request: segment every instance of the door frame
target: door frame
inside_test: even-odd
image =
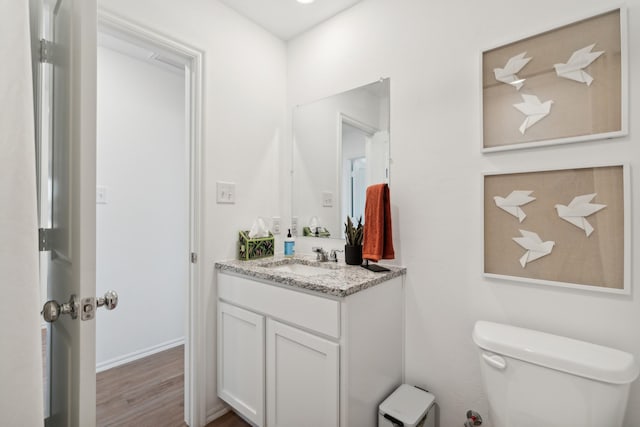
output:
[[[189,249],[191,255],[189,273],[189,281],[186,312],[188,316],[185,341],[185,422],[191,426],[203,426],[206,420],[205,357],[205,324],[204,293],[202,287],[202,268],[198,258],[202,251],[202,242],[200,237],[202,233],[201,203],[202,197],[202,100],[204,63],[203,52],[167,35],[132,22],[99,8],[97,15],[97,24],[98,32],[106,33],[136,44],[166,51],[181,58],[185,63],[186,124],[185,128],[186,132],[185,138],[189,147]]]
[[[336,187],[338,189],[339,213],[338,224],[345,220],[347,211],[344,202],[346,196],[345,191],[343,186],[344,174],[343,141],[343,127],[345,124],[356,128],[370,137],[380,130],[379,129],[360,120],[356,119],[341,111],[338,111],[336,122],[336,130],[337,150],[336,154],[338,169]],[[344,237],[344,233],[342,231],[339,237]]]

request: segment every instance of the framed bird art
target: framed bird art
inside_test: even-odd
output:
[[[618,7],[502,45],[483,51],[481,55],[482,119],[482,150],[486,153],[498,151],[619,137],[628,134],[627,18],[625,8]]]
[[[539,170],[484,174],[484,276],[528,283],[541,284],[626,294],[630,293],[629,182],[629,168],[625,163],[554,170]]]

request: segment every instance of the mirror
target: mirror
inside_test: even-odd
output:
[[[364,217],[365,189],[370,185],[389,181],[389,160],[390,144],[389,121],[389,79],[385,78],[373,83],[308,104],[295,107],[293,114],[293,157],[292,216],[297,219],[297,236],[342,238],[347,214],[357,221],[360,216]]]

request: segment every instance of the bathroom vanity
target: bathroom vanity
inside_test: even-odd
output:
[[[255,426],[291,426],[352,427],[377,425],[377,406],[403,381],[403,286],[404,268],[392,267],[390,272],[374,273],[357,266],[348,266],[342,263],[317,263],[311,258],[297,257],[293,258],[276,257],[251,261],[228,261],[215,263],[218,288],[217,347],[217,381],[219,397]]]

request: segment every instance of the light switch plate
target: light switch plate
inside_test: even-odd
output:
[[[272,230],[271,230],[274,235],[276,234],[280,234],[280,217],[276,216],[272,218]]]
[[[216,192],[217,190],[216,199],[217,203],[224,204],[234,204],[236,195],[235,190],[235,183],[216,181]]]

